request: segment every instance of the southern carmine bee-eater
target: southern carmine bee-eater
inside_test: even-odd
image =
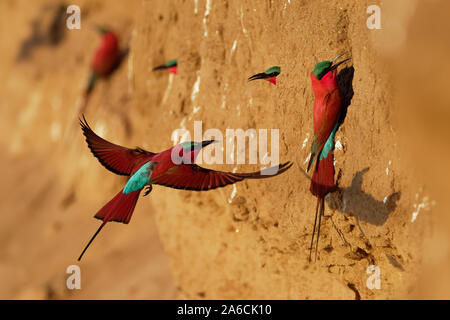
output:
[[[204,168],[193,163],[202,148],[217,141],[209,140],[198,142],[184,142],[160,153],[154,153],[138,148],[132,149],[117,145],[107,141],[95,134],[83,117],[80,123],[89,148],[93,154],[105,168],[119,175],[129,176],[129,180],[121,191],[98,211],[94,217],[103,221],[78,258],[79,261],[91,243],[107,222],[114,221],[128,224],[130,220],[141,191],[146,188],[144,196],[148,195],[152,189],[153,184],[179,189],[198,191],[203,191],[215,189],[247,179],[256,179],[265,178],[281,174],[290,168],[293,163],[289,162],[278,165],[278,171],[268,171],[277,167],[267,168],[268,172],[277,172],[271,176],[265,175],[260,172],[244,173],[236,173],[216,171]],[[174,154],[176,161],[171,161]]]
[[[177,74],[177,67],[178,69],[177,60],[175,59],[173,59],[162,65],[153,68],[153,71],[161,70],[165,70],[169,73]]]
[[[106,78],[118,67],[122,59],[126,54],[128,50],[122,51],[119,48],[119,40],[117,35],[113,31],[98,25],[97,29],[102,36],[100,45],[95,52],[90,68],[90,72],[87,86],[85,90],[82,105],[80,110],[80,114],[84,112],[87,106],[88,100],[91,93],[94,88],[95,84],[99,78]]]
[[[316,64],[310,75],[314,97],[313,121],[314,133],[311,155],[307,170],[308,172],[314,164],[314,171],[311,179],[310,190],[313,195],[317,197],[317,201],[314,225],[310,248],[309,261],[311,261],[311,254],[317,224],[317,231],[315,251],[315,261],[317,257],[318,244],[320,233],[321,219],[324,213],[324,200],[326,195],[334,190],[335,186],[334,179],[334,159],[333,155],[334,145],[334,137],[339,126],[342,106],[340,92],[337,77],[337,70],[338,66],[350,59],[346,59],[337,63],[335,62],[346,53],[342,53],[330,61],[323,61]]]
[[[258,80],[259,79],[263,79],[270,82],[275,85],[276,85],[276,80],[277,76],[281,73],[281,68],[278,66],[273,66],[261,73],[256,74],[248,78],[248,81]]]

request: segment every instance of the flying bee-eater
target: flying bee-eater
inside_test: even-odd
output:
[[[177,74],[178,65],[176,59],[172,59],[174,60],[171,60],[162,65],[156,66],[158,67],[153,68],[153,71],[161,70],[165,70],[169,73]]]
[[[314,163],[314,171],[311,179],[310,190],[313,195],[317,197],[317,201],[313,231],[310,248],[309,261],[311,261],[311,254],[317,224],[317,231],[315,251],[315,260],[317,259],[318,241],[319,243],[321,219],[324,213],[324,200],[326,195],[335,189],[334,176],[334,158],[333,154],[334,146],[334,137],[339,126],[342,106],[340,92],[337,77],[337,67],[350,59],[346,59],[336,63],[337,60],[346,53],[342,53],[330,61],[322,61],[316,64],[310,75],[314,97],[313,121],[314,133],[310,160],[308,164],[307,171],[309,171]]]
[[[257,179],[266,178],[278,175],[289,169],[293,163],[288,162],[266,169],[271,175],[267,175],[262,172],[240,173],[224,172],[207,169],[194,164],[196,158],[201,149],[217,141],[209,140],[199,142],[183,142],[173,147],[159,153],[150,152],[140,148],[132,149],[117,145],[107,141],[95,134],[89,126],[84,116],[80,123],[88,146],[93,154],[105,168],[119,175],[129,176],[129,178],[124,188],[95,214],[95,218],[103,221],[84,249],[78,259],[80,260],[87,249],[97,235],[107,222],[114,221],[128,224],[130,220],[141,191],[146,188],[144,196],[148,195],[152,189],[152,185],[160,185],[172,188],[197,191],[206,191],[226,186],[247,179]]]
[[[248,81],[258,80],[259,79],[263,79],[270,82],[275,85],[276,85],[276,80],[277,76],[281,73],[281,68],[278,66],[273,66],[261,73],[258,73],[248,78]]]

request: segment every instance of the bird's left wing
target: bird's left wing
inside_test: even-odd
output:
[[[271,175],[264,175],[260,171],[248,173],[237,173],[216,171],[204,168],[194,164],[184,164],[172,167],[161,175],[151,178],[152,183],[178,189],[201,191],[210,190],[218,188],[241,181],[245,179],[255,179],[266,178],[278,175],[284,172],[290,168],[292,164],[291,162],[287,162],[278,166],[278,170],[275,171],[277,167],[273,167],[263,170],[268,173],[273,172],[275,173]]]
[[[321,124],[314,136],[313,141],[311,155],[307,169],[308,173],[313,164],[317,159],[320,154],[334,127],[336,123],[339,119],[339,113],[336,113],[335,118],[330,119],[328,115],[330,104],[334,103],[335,100],[340,98],[338,89],[333,89],[324,96],[321,103],[325,106],[325,111],[326,113],[321,122]]]
[[[88,146],[93,154],[105,168],[119,175],[129,175],[132,173],[133,169],[137,163],[147,159],[151,159],[155,154],[151,152],[138,148],[132,149],[114,144],[100,137],[92,130],[83,115],[83,119],[80,119],[80,123],[84,135],[85,135]]]

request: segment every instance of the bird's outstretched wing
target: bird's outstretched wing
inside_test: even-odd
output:
[[[138,148],[132,149],[117,145],[107,141],[100,137],[91,129],[83,114],[83,119],[80,119],[80,124],[88,146],[93,154],[105,168],[119,175],[124,175],[126,176],[131,174],[135,165],[153,157],[154,153]]]
[[[260,171],[248,173],[236,173],[216,171],[204,168],[194,164],[184,164],[173,167],[159,176],[152,177],[152,183],[178,189],[201,191],[210,190],[218,188],[241,181],[245,179],[254,179],[267,178],[278,175],[286,171],[292,166],[292,162],[287,162],[279,165],[277,172],[275,167],[264,169],[267,173],[274,172],[272,175],[264,175]]]

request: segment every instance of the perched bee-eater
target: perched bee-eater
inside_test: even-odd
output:
[[[248,78],[249,81],[257,80],[259,79],[263,79],[270,82],[275,85],[276,85],[276,80],[277,76],[281,73],[281,68],[278,66],[274,66],[261,73],[256,74]]]
[[[177,74],[177,67],[178,69],[177,60],[175,59],[173,59],[162,65],[153,68],[153,71],[161,70],[165,70],[169,73]]]
[[[100,26],[96,28],[102,36],[100,45],[95,52],[90,68],[90,72],[87,86],[84,93],[83,102],[79,113],[82,113],[86,110],[89,97],[98,79],[108,77],[119,65],[122,59],[126,54],[128,50],[122,51],[119,48],[119,40],[117,35],[111,30]]]
[[[310,190],[313,195],[317,197],[317,201],[314,225],[310,248],[309,261],[311,261],[311,253],[317,224],[317,234],[315,250],[315,260],[317,257],[318,244],[320,232],[321,219],[324,213],[324,200],[326,195],[334,190],[335,186],[334,179],[334,158],[333,154],[334,146],[334,137],[339,126],[342,106],[340,92],[337,77],[337,70],[338,66],[350,59],[335,63],[344,53],[339,55],[330,61],[323,61],[316,64],[310,75],[314,97],[313,121],[314,135],[312,145],[311,157],[307,169],[308,172],[313,166],[313,173],[310,186]]]

